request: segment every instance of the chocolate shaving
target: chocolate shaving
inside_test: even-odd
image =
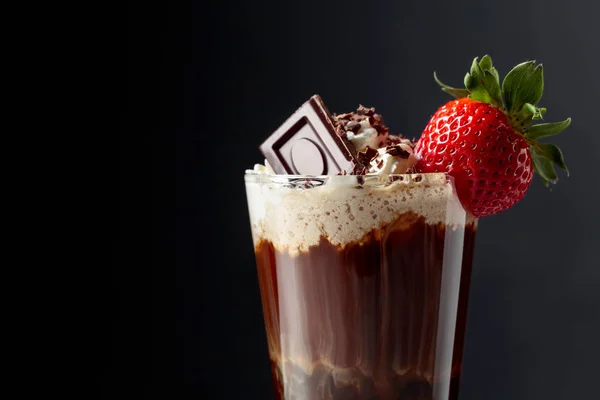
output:
[[[352,174],[355,175],[365,175],[368,171],[366,167],[367,166],[356,164]]]
[[[349,121],[345,126],[346,131],[351,131],[355,133],[357,133],[359,130],[361,126],[359,122],[355,121]]]
[[[345,135],[346,131],[351,131],[355,133],[360,129],[360,122],[367,120],[372,127],[377,131],[378,135],[387,135],[389,131],[388,127],[385,124],[383,118],[380,114],[375,113],[375,108],[367,108],[361,105],[360,105],[356,111],[357,112],[349,113],[337,114],[333,116],[337,129],[338,135]]]
[[[368,165],[372,160],[378,156],[378,151],[367,146],[366,150],[358,153],[357,158],[362,164]]]
[[[335,113],[334,118],[342,120],[346,119],[350,119],[352,117],[353,113],[345,113],[343,114],[336,114]]]
[[[361,122],[366,120],[377,132],[378,136],[387,136],[387,139],[381,138],[376,145],[380,148],[386,147],[386,153],[398,157],[405,159],[409,157],[411,153],[398,146],[402,143],[406,144],[413,148],[417,145],[415,140],[410,141],[403,135],[389,135],[389,128],[385,125],[382,115],[375,113],[375,108],[360,105],[355,112],[338,114],[333,114],[333,121],[335,128],[337,134],[356,157],[353,169],[347,172],[356,175],[363,175],[367,173],[371,162],[379,155],[376,149],[368,148],[364,151],[357,153],[355,148],[347,138],[347,132],[358,133],[361,128]],[[380,162],[378,168],[383,167]]]
[[[393,145],[398,144],[403,142],[413,148],[416,146],[416,139],[409,140],[408,138],[401,134],[397,134],[393,135],[391,133],[388,137],[387,144],[389,145]]]
[[[373,116],[375,112],[375,110],[373,107],[369,108],[364,107],[363,105],[359,105],[359,106],[356,112],[359,115]]]
[[[403,138],[402,136],[398,135],[389,135],[387,141],[387,145],[395,145],[400,143]]]
[[[387,146],[385,152],[390,155],[392,156],[399,157],[403,159],[408,159],[409,155],[410,157],[410,152],[404,150],[399,144],[391,146]]]

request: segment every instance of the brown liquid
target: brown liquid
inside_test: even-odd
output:
[[[415,214],[407,213],[386,227],[371,232],[359,242],[340,247],[334,246],[325,238],[307,251],[294,256],[276,250],[271,242],[262,240],[255,248],[272,371],[277,399],[294,400],[340,399],[457,400],[461,369],[463,344],[475,229],[474,225],[451,229],[442,225],[429,225]]]

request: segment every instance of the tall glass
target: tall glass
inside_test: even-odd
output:
[[[456,400],[458,396],[473,248],[477,222],[460,204],[451,177],[444,174],[369,176],[326,176],[320,177],[269,175],[246,173],[245,180],[273,380],[277,399],[294,400],[383,399],[406,400]]]

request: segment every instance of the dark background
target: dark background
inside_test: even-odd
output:
[[[560,183],[550,191],[536,178],[524,200],[507,212],[480,220],[473,271],[461,400],[587,399],[596,397],[600,368],[600,248],[597,155],[600,144],[598,127],[600,8],[596,1],[403,1],[375,2],[321,1],[229,1],[172,3],[149,14],[147,9],[130,7],[128,129],[134,132],[143,121],[153,124],[139,143],[152,148],[152,278],[142,296],[113,319],[111,364],[104,375],[113,383],[131,382],[130,373],[139,367],[146,372],[135,374],[135,387],[147,398],[271,399],[271,381],[243,182],[243,171],[262,159],[256,146],[308,97],[319,92],[332,112],[350,111],[360,103],[378,108],[393,131],[417,137],[433,111],[447,99],[431,78],[435,69],[444,82],[459,86],[474,57],[490,53],[502,76],[516,63],[531,59],[544,63],[546,91],[540,104],[548,108],[546,119],[553,122],[573,117],[571,128],[552,140],[562,148],[572,176],[560,175]],[[122,270],[113,274],[114,293],[127,292]],[[137,304],[152,321],[147,324],[135,315]],[[127,241],[127,217],[122,217],[121,244]],[[128,329],[136,328],[147,341],[138,343]],[[175,305],[171,301],[173,273],[176,278]]]

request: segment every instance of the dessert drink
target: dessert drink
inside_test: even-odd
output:
[[[441,83],[443,90],[459,98],[441,107],[430,120],[418,141],[390,133],[382,118],[374,109],[361,106],[354,112],[331,115],[318,95],[313,96],[259,147],[266,160],[245,175],[250,220],[276,399],[295,400],[418,400],[457,400],[460,380],[470,277],[478,218],[508,209],[523,197],[536,170],[546,184],[557,180],[552,163],[566,169],[559,148],[537,140],[566,128],[570,122],[533,125],[546,110],[537,107],[540,71],[534,63],[522,63],[508,74],[501,90],[490,58],[476,59],[466,79],[467,89],[455,89]]]
[[[320,179],[319,186],[304,187],[285,178],[261,175],[246,176],[259,279],[273,376],[277,399],[456,399],[460,375],[468,293],[476,220],[464,211],[453,190],[452,181],[444,174],[404,175],[403,180],[391,180],[386,176],[357,182],[356,176],[334,176]]]

